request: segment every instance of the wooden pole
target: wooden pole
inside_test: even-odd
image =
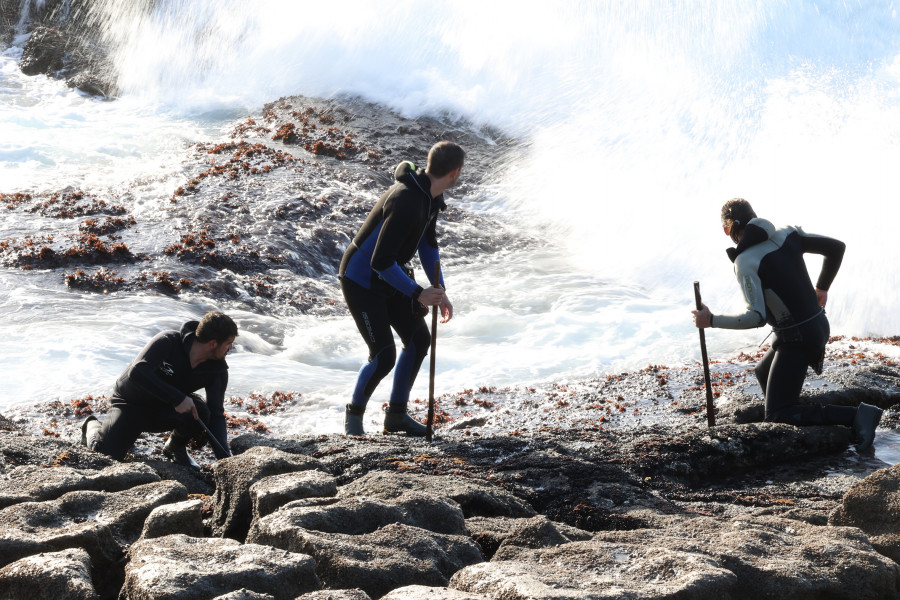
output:
[[[434,397],[434,389],[436,365],[436,351],[437,329],[439,306],[435,305],[432,309],[431,343],[430,358],[429,395],[429,400],[426,424],[426,441],[431,442],[433,437],[434,406],[435,402]],[[440,280],[440,265],[439,261],[435,261],[434,268],[434,277],[432,281],[432,287],[438,287]]]
[[[704,329],[698,327],[701,349],[701,355],[703,364],[707,403],[706,408],[708,428],[715,426],[715,411],[712,391],[708,357]],[[699,285],[699,281],[694,281],[694,287],[696,306],[697,310],[701,310],[702,305]]]

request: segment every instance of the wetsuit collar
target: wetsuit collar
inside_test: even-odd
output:
[[[740,243],[735,248],[727,248],[726,252],[733,263],[739,255],[749,248],[769,239],[769,233],[761,223],[757,223],[758,219],[753,219],[747,225],[743,233]]]
[[[429,201],[434,200],[438,209],[442,211],[446,209],[446,205],[442,193],[433,199],[430,192],[431,186],[430,178],[423,169],[417,167],[410,161],[403,161],[396,167],[394,176],[396,181],[406,184],[408,187],[417,189],[423,193]]]

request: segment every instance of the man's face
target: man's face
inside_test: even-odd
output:
[[[224,359],[228,352],[233,349],[235,337],[233,336],[222,342],[214,342],[215,344],[212,348],[213,358],[219,360]]]
[[[462,166],[452,172],[454,175],[448,188],[451,188],[456,185],[457,182],[461,174],[461,171],[463,167]]]

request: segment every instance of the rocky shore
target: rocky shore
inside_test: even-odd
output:
[[[447,599],[508,600],[628,598],[803,599],[838,598],[900,598],[899,468],[852,447],[848,428],[802,427],[754,422],[761,405],[739,359],[714,365],[719,425],[707,430],[696,369],[643,371],[561,387],[479,392],[483,402],[460,406],[443,395],[435,441],[377,434],[357,439],[336,434],[303,436],[264,433],[264,415],[253,432],[231,418],[233,457],[213,463],[208,449],[194,449],[204,466],[197,472],[160,459],[153,451],[162,439],[150,435],[127,462],[117,463],[78,445],[78,418],[48,404],[16,411],[0,423],[0,598],[120,599]],[[827,378],[812,381],[803,396],[806,402],[875,403],[887,409],[879,436],[890,436],[900,409],[895,340],[836,340],[830,345]],[[671,411],[645,423],[635,420],[643,398]],[[542,397],[546,413],[557,407],[557,427],[535,418],[526,408]],[[629,406],[598,424],[595,404]]]

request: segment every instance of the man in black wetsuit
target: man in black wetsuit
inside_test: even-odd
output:
[[[853,427],[860,450],[871,446],[882,412],[879,408],[862,403],[857,407],[830,405],[799,405],[799,397],[809,366],[821,374],[830,328],[824,311],[828,291],[841,265],[846,244],[833,238],[809,234],[797,227],[776,228],[768,221],[757,217],[750,204],[745,199],[735,198],[724,204],[721,215],[723,228],[737,246],[727,250],[748,305],[743,313],[730,315],[713,315],[707,306],[693,312],[695,325],[700,328],[711,327],[731,329],[744,329],[772,325],[775,338],[770,348],[755,368],[755,374],[765,396],[765,420],[800,425],[844,425]],[[813,287],[803,257],[804,253],[821,254],[824,258],[817,284]]]
[[[179,331],[164,331],[153,337],[116,381],[108,415],[102,424],[92,415],[82,425],[82,444],[121,461],[142,432],[162,432],[172,430],[163,450],[165,455],[181,465],[198,467],[186,450],[186,442],[192,439],[204,441],[204,423],[214,437],[211,444],[217,458],[229,457],[223,402],[228,378],[228,366],[224,357],[232,349],[238,328],[231,318],[221,312],[211,311],[199,321],[186,322]],[[206,401],[192,392],[205,388]]]
[[[446,208],[442,193],[456,184],[465,160],[465,153],[457,144],[445,140],[432,146],[424,170],[405,160],[395,170],[395,183],[378,201],[343,256],[339,271],[342,291],[353,318],[369,349],[368,362],[360,369],[351,402],[345,409],[345,435],[365,435],[362,418],[368,401],[380,381],[394,368],[393,385],[384,421],[384,432],[423,436],[426,428],[407,414],[407,405],[411,388],[430,345],[431,336],[424,318],[428,306],[438,306],[444,323],[452,318],[453,308],[444,290],[442,273],[434,281],[434,266],[439,257],[436,235],[437,212]],[[430,287],[423,289],[413,278],[412,269],[406,266],[416,253],[431,283]],[[402,352],[397,356],[392,329],[397,332],[403,344]]]

